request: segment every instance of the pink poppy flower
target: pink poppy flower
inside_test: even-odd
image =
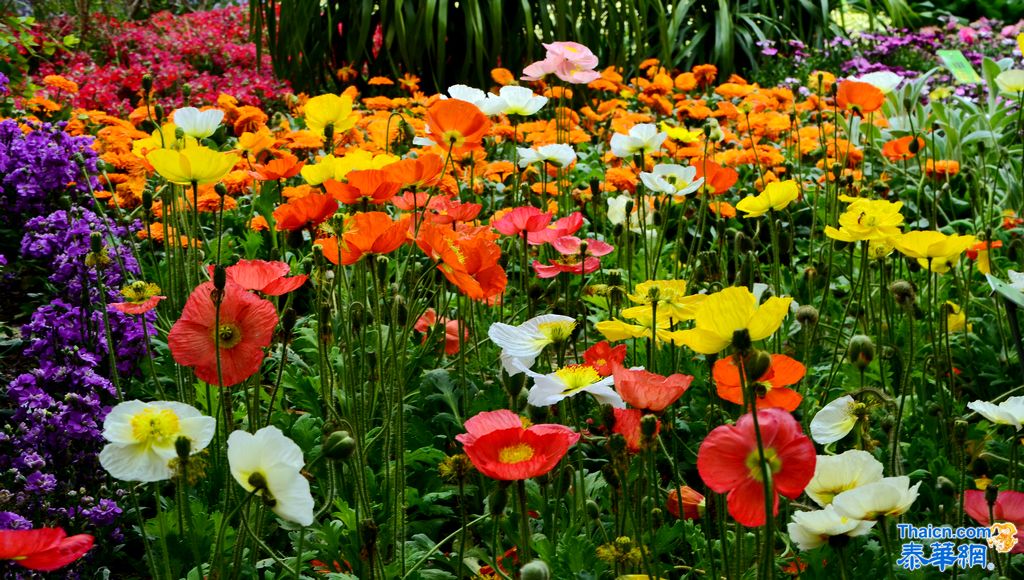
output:
[[[711,431],[698,449],[697,465],[699,474],[706,485],[717,493],[727,493],[728,512],[740,525],[756,527],[766,524],[764,485],[752,415],[748,413],[739,418],[735,425],[722,425]],[[765,457],[770,469],[773,498],[773,516],[778,513],[778,494],[794,499],[800,495],[813,477],[817,458],[813,442],[802,432],[800,424],[788,413],[776,407],[757,411]]]
[[[1010,553],[1024,553],[1024,492],[1000,490],[992,511],[996,522],[1010,522],[1015,524],[1018,530],[1016,537],[1018,541]],[[984,491],[969,490],[964,493],[964,510],[970,517],[983,526],[993,525],[989,518],[989,510]]]
[[[551,242],[559,237],[573,235],[582,227],[583,221],[583,214],[580,212],[575,212],[567,216],[559,219],[554,222],[548,224],[544,229],[533,232],[528,232],[527,236],[527,240],[530,245],[540,245]]]
[[[289,264],[279,261],[249,260],[240,260],[239,262],[225,269],[226,279],[248,290],[258,291],[266,295],[279,296],[295,290],[302,286],[309,277],[305,275],[287,276],[290,272]],[[209,266],[209,271],[212,278],[214,266]]]
[[[531,64],[524,68],[522,80],[533,81],[539,80],[548,74],[554,74],[563,81],[575,84],[585,84],[600,78],[600,73],[593,70],[598,64],[597,56],[587,47],[575,42],[560,41],[544,45],[547,51],[545,59]]]
[[[63,567],[79,559],[93,546],[94,537],[86,533],[68,537],[62,528],[39,528],[27,530],[0,530],[0,561],[10,560],[27,569],[39,571],[53,571]]]
[[[641,428],[641,421],[643,417],[643,411],[639,409],[625,409],[613,408],[614,418],[615,422],[612,431],[622,435],[626,439],[627,449],[630,453],[638,453],[641,449],[641,441],[642,437]],[[660,420],[656,420],[655,434],[659,433],[661,425]]]
[[[434,326],[438,324],[444,324],[445,342],[444,352],[450,356],[458,353],[460,348],[460,342],[466,342],[469,340],[469,331],[467,327],[462,328],[463,337],[461,341],[459,337],[459,331],[460,321],[456,319],[451,320],[444,317],[438,318],[436,311],[432,308],[428,308],[420,318],[414,323],[414,330],[423,334],[423,343],[427,342],[427,335]]]
[[[168,345],[176,362],[184,366],[193,367],[197,377],[208,383],[218,385],[217,350],[219,345],[222,386],[229,386],[240,383],[258,371],[262,363],[265,348],[270,344],[278,319],[276,309],[272,303],[249,292],[237,284],[229,281],[225,286],[221,300],[218,320],[216,307],[212,295],[215,290],[213,282],[206,282],[196,287],[188,298],[181,317],[172,327],[168,336]],[[219,344],[214,338],[219,335]]]
[[[493,222],[492,226],[504,235],[517,236],[521,235],[525,232],[536,232],[546,228],[552,217],[550,213],[543,212],[538,208],[531,206],[523,206],[512,209]]]
[[[616,388],[624,400],[633,407],[658,412],[662,411],[682,396],[692,383],[694,377],[689,375],[675,374],[666,377],[640,368],[628,369],[616,363],[613,367]]]

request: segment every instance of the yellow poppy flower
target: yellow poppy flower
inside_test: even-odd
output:
[[[753,294],[745,287],[731,287],[710,295],[697,309],[694,328],[680,332],[680,340],[691,349],[702,354],[716,354],[733,344],[734,337],[738,331],[747,330],[751,342],[768,338],[778,329],[788,312],[792,297],[771,297],[759,307]]]
[[[1001,92],[1008,94],[1018,94],[1024,92],[1024,70],[1011,69],[1001,73],[994,79]]]
[[[843,195],[842,200],[851,202],[844,213],[839,216],[839,229],[828,226],[824,229],[827,237],[841,241],[848,242],[867,240],[874,242],[888,239],[900,235],[900,226],[904,223],[904,218],[900,212],[903,202],[890,202],[886,200],[870,200],[862,198],[850,198]]]
[[[355,124],[357,118],[352,109],[352,99],[348,96],[341,96],[333,94],[325,94],[310,99],[304,106],[305,121],[307,128],[317,133],[322,133],[327,125],[333,125],[336,132],[340,133],[352,128]]]
[[[674,127],[665,122],[661,122],[661,130],[666,133],[670,139],[684,143],[694,143],[698,142],[703,134],[703,132],[699,130],[689,130],[684,126]]]
[[[305,165],[299,172],[309,185],[318,185],[329,179],[343,180],[350,171],[373,169],[379,169],[400,159],[396,155],[380,154],[375,156],[370,152],[363,150],[356,150],[340,157],[329,154],[320,159],[317,163]]]
[[[950,301],[946,301],[945,304],[947,308],[947,332],[952,333],[963,331],[966,328],[969,332],[973,326],[967,324],[966,315],[958,305]]]
[[[937,231],[914,231],[903,234],[893,239],[894,246],[906,256],[924,260],[940,258],[955,258],[978,240],[973,236],[947,235]]]
[[[625,309],[620,313],[624,317],[634,319],[645,315],[649,317],[652,311],[651,304],[656,301],[659,321],[671,319],[676,322],[687,320],[692,320],[695,315],[697,307],[706,299],[707,295],[686,295],[687,284],[686,280],[649,280],[637,285],[629,297],[632,301],[641,305]]]
[[[167,180],[172,183],[184,185],[204,185],[220,181],[234,166],[239,159],[237,155],[222,153],[209,148],[197,145],[177,151],[168,149],[159,149],[149,152],[146,158],[158,173]]]
[[[758,217],[767,213],[771,210],[781,211],[799,196],[799,189],[794,179],[785,181],[769,183],[761,193],[755,196],[748,196],[736,204],[736,209],[745,213],[745,218]]]
[[[181,149],[197,145],[199,144],[195,138],[187,136],[180,140],[176,139],[176,134],[177,126],[172,123],[166,123],[160,129],[154,130],[149,137],[138,139],[132,142],[132,153],[139,157],[145,158],[149,152],[159,149]]]
[[[656,342],[671,342],[678,345],[682,344],[678,339],[678,332],[671,332],[669,319],[660,317],[656,325],[652,321],[649,311],[633,318],[638,324],[632,324],[616,319],[599,322],[594,326],[608,341],[615,342],[629,339],[646,338],[650,339],[655,336],[654,331],[657,330]]]

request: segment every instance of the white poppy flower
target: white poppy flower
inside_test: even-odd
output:
[[[968,403],[967,407],[972,410],[975,411],[994,424],[1011,425],[1019,431],[1024,421],[1024,396],[1015,396],[1007,399],[997,404],[978,400]]]
[[[833,536],[845,535],[851,537],[867,534],[877,522],[858,520],[841,515],[830,505],[822,510],[797,512],[793,514],[792,521],[787,525],[787,530],[791,538],[801,550],[811,550],[824,544]]]
[[[207,447],[213,438],[216,427],[216,419],[202,415],[196,408],[183,403],[170,401],[147,402],[133,400],[120,403],[111,410],[104,421],[103,437],[110,443],[104,447],[99,456],[101,466],[114,478],[126,481],[155,482],[170,479],[174,473],[168,464],[177,457],[175,443],[181,436],[189,440],[191,454],[198,453]]]
[[[883,477],[883,465],[868,452],[860,450],[849,450],[839,455],[833,456],[817,456],[814,475],[805,490],[808,496],[820,506],[827,506],[839,494],[869,483],[880,481]]]
[[[832,505],[839,514],[850,518],[864,520],[876,520],[880,517],[900,516],[907,511],[918,497],[918,491],[921,481],[911,487],[909,477],[905,476],[883,478],[876,482],[866,484],[841,493],[834,498]]]
[[[248,492],[256,491],[276,514],[283,519],[304,526],[312,525],[314,503],[311,495],[309,483],[300,473],[305,464],[301,449],[275,426],[267,426],[252,434],[240,430],[232,433],[228,439],[228,458],[230,471],[237,482]]]
[[[610,376],[602,378],[595,368],[589,365],[568,365],[552,373],[544,375],[526,369],[525,371],[534,381],[534,386],[530,388],[527,400],[530,405],[537,406],[546,406],[556,404],[564,399],[582,392],[589,392],[600,404],[609,404],[617,408],[625,408],[625,403],[619,395],[613,388],[614,377]]]
[[[695,179],[697,168],[693,166],[684,166],[676,164],[656,164],[651,172],[642,172],[638,175],[644,184],[650,191],[681,197],[697,190],[704,182],[703,178]]]
[[[187,135],[198,139],[202,139],[211,136],[218,128],[224,117],[224,112],[217,109],[210,109],[203,111],[193,107],[187,107],[176,109],[173,114],[173,122],[178,127]]]
[[[815,442],[824,445],[838,441],[847,435],[856,425],[857,418],[854,412],[858,404],[851,396],[847,395],[831,401],[815,415],[810,424],[811,437]]]
[[[543,162],[550,162],[561,167],[566,167],[572,163],[577,159],[576,153],[570,145],[564,144],[548,144],[535,149],[529,148],[517,148],[519,159],[519,167],[526,167],[532,163]]]
[[[865,74],[859,77],[850,79],[853,80],[873,85],[877,88],[884,94],[888,94],[897,88],[905,80],[904,77],[890,71],[880,71]]]
[[[502,323],[493,323],[488,330],[488,337],[502,349],[501,358],[503,366],[509,375],[515,375],[531,367],[539,355],[547,345],[568,340],[577,322],[571,317],[552,314],[536,316],[518,326],[514,326]]]
[[[659,149],[667,137],[667,133],[659,132],[656,125],[647,123],[633,125],[628,134],[617,133],[612,136],[610,144],[612,153],[617,157],[626,158],[641,152],[650,153]]]
[[[1011,287],[1015,288],[1019,291],[1024,292],[1024,272],[1017,272],[1013,270],[1008,270],[1009,283]]]
[[[549,100],[545,97],[537,95],[530,89],[522,86],[509,85],[501,88],[498,95],[488,94],[486,100],[480,107],[483,112],[488,115],[504,114],[508,115],[531,116],[541,109]]]
[[[448,88],[448,96],[453,99],[470,103],[480,108],[483,103],[487,98],[487,94],[482,90],[465,85],[457,84]],[[449,98],[442,94],[439,98],[443,99]]]

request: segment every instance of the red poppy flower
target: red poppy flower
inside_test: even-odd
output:
[[[403,187],[428,188],[437,184],[441,179],[444,162],[442,158],[435,154],[428,154],[415,158],[407,158],[388,165],[382,168],[386,174],[389,181],[397,182]]]
[[[625,409],[613,408],[614,420],[613,433],[622,434],[626,441],[628,451],[632,453],[638,453],[641,449],[641,441],[642,437],[641,428],[641,420],[643,417],[643,411],[639,409]],[[656,420],[655,434],[660,432],[660,421]]]
[[[693,376],[678,374],[674,374],[667,377],[646,371],[641,368],[628,369],[617,364],[612,367],[616,389],[625,402],[636,408],[659,412],[663,410],[676,401],[689,387],[693,380]]]
[[[748,413],[740,418],[735,425],[722,425],[711,431],[698,449],[697,465],[700,476],[708,487],[718,493],[727,493],[728,513],[741,524],[752,528],[766,524],[764,488],[752,414]],[[773,515],[778,513],[778,493],[793,499],[801,494],[814,475],[817,454],[812,442],[802,431],[799,423],[788,413],[780,409],[771,408],[757,412],[765,458],[772,473]]]
[[[701,518],[705,509],[705,497],[695,490],[688,486],[684,486],[678,489],[672,489],[668,494],[666,505],[668,512],[676,518],[680,518],[680,499],[681,497],[683,519],[692,519],[697,520]]]
[[[1000,490],[992,510],[992,514],[996,522],[1010,522],[1015,524],[1018,530],[1016,535],[1018,542],[1009,553],[1024,553],[1024,492]],[[983,526],[993,525],[989,518],[989,510],[984,491],[968,490],[964,494],[964,510],[970,517]]]
[[[383,204],[390,200],[399,191],[401,183],[389,180],[388,174],[382,170],[371,170],[350,171],[347,175],[347,184],[331,179],[324,181],[323,186],[332,197],[342,203],[352,205],[363,201],[377,205]]]
[[[623,344],[615,347],[611,347],[608,341],[603,340],[588,348],[583,354],[585,363],[595,368],[601,377],[606,377],[612,375],[614,366],[622,364],[625,360],[627,353],[627,346]]]
[[[580,229],[583,223],[583,214],[577,211],[565,217],[559,219],[549,224],[543,229],[536,231],[527,231],[527,240],[530,245],[540,245],[545,243],[549,243],[560,237],[573,235]]]
[[[728,167],[723,167],[711,160],[701,159],[693,163],[697,170],[694,181],[704,178],[704,182],[701,187],[701,191],[715,195],[719,195],[723,194],[727,191],[738,181],[739,175],[736,170]]]
[[[295,290],[302,286],[309,277],[305,275],[289,276],[290,266],[286,263],[279,261],[243,260],[225,269],[226,279],[246,289],[260,292],[266,295],[277,296],[285,294]],[[209,266],[209,271],[212,278],[214,267]]]
[[[480,413],[465,422],[466,433],[455,436],[457,440],[463,444],[465,453],[480,472],[489,477],[500,480],[523,480],[543,475],[552,470],[579,438],[579,434],[564,426],[555,424],[541,424],[525,428],[519,416],[507,409]]]
[[[93,546],[94,540],[92,535],[82,534],[68,537],[62,528],[40,528],[28,530],[0,530],[0,560],[10,560],[27,569],[39,571],[54,571],[67,565],[83,556]]]
[[[255,164],[250,174],[256,179],[266,181],[274,181],[293,177],[299,173],[305,162],[299,161],[297,157],[288,153],[280,153],[278,157],[265,164]]]
[[[428,109],[425,117],[426,125],[429,131],[427,136],[446,152],[450,149],[452,155],[460,156],[471,151],[482,147],[482,140],[490,130],[491,122],[477,107],[470,103],[455,99],[439,100]]]
[[[420,210],[427,207],[428,203],[432,202],[433,198],[428,192],[405,192],[404,194],[392,198],[392,204],[397,208],[403,211],[409,211]]]
[[[270,344],[278,319],[274,305],[232,282],[225,284],[217,321],[217,310],[212,294],[215,290],[213,282],[206,282],[196,287],[188,298],[181,317],[173,326],[168,336],[168,344],[176,363],[194,368],[197,378],[208,383],[218,384],[217,352],[215,335],[219,335],[220,364],[224,387],[240,383],[258,371],[263,359],[263,349]]]
[[[161,300],[166,299],[166,296],[159,295],[148,298],[141,302],[133,302],[111,303],[111,307],[123,313],[134,315],[143,314],[155,308]]]
[[[433,223],[440,224],[449,224],[459,222],[468,222],[474,220],[479,214],[482,209],[482,204],[470,203],[466,203],[462,202],[456,198],[445,196],[439,196],[430,201],[429,206],[430,212],[430,219]]]
[[[761,409],[775,407],[790,411],[796,410],[802,400],[802,395],[787,387],[797,383],[803,378],[806,372],[804,365],[788,356],[773,354],[771,358],[771,364],[760,377],[755,380],[754,389],[759,392],[756,401],[756,408]],[[713,377],[716,383],[718,396],[725,400],[742,405],[743,395],[739,369],[732,356],[717,360],[713,368]],[[763,390],[764,394],[759,393]]]
[[[411,220],[408,216],[394,222],[389,215],[383,212],[363,212],[346,219],[339,256],[339,245],[335,237],[321,239],[314,242],[323,247],[324,255],[328,260],[335,264],[351,265],[367,254],[381,255],[391,253],[406,242]]]
[[[338,210],[338,202],[329,196],[316,193],[311,193],[303,197],[291,200],[275,209],[273,216],[276,222],[276,230],[281,231],[290,231],[317,226],[333,215]]]
[[[444,317],[438,318],[436,312],[433,308],[428,308],[424,313],[416,322],[413,329],[423,334],[423,343],[427,342],[427,336],[431,329],[440,323],[444,326],[445,340],[445,353],[450,356],[458,353],[461,343],[469,340],[469,329],[463,325],[462,332],[463,336],[461,342],[459,335],[459,328],[461,324],[459,320],[450,320]]]
[[[871,84],[857,81],[845,80],[838,85],[836,97],[836,103],[840,109],[851,110],[860,115],[864,115],[876,111],[881,108],[885,101],[885,96],[880,89]]]

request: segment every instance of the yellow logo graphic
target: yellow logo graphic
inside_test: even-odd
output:
[[[989,547],[993,548],[999,553],[1008,553],[1018,544],[1018,538],[1016,537],[1017,531],[1015,524],[1008,522],[996,523],[990,526],[991,534],[987,541]]]

